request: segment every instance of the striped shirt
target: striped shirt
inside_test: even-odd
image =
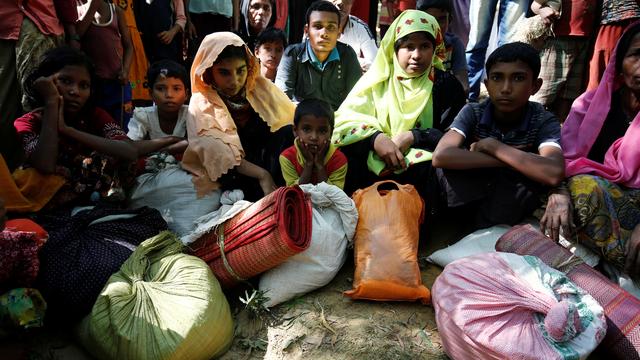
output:
[[[284,150],[281,154],[279,160],[281,166],[282,174],[287,186],[297,184],[304,168],[305,160],[295,141],[294,145]],[[343,189],[346,177],[347,169],[347,159],[343,153],[332,145],[330,145],[325,157],[324,162],[327,178],[326,182]],[[315,178],[311,178],[311,183],[316,184],[317,182]]]
[[[543,146],[554,146],[560,148],[560,124],[556,117],[545,109],[541,104],[529,101],[526,113],[521,122],[505,133],[500,130],[495,123],[491,101],[488,100],[482,103],[468,103],[455,118],[450,128],[465,137],[465,146],[469,147],[473,143],[488,137],[494,138],[505,144],[526,152],[537,153]]]

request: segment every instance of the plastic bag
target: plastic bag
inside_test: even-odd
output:
[[[194,230],[195,226],[194,221],[204,215],[217,210],[220,206],[220,191],[216,190],[202,198],[198,198],[190,174],[178,167],[169,167],[154,173],[146,173],[136,177],[137,184],[131,193],[130,209],[146,206],[159,210],[166,222],[169,228],[180,236],[185,235]]]
[[[422,283],[417,257],[420,225],[424,217],[424,203],[417,191],[412,185],[401,185],[392,181],[380,181],[367,188],[356,191],[353,196],[359,215],[355,238],[354,253],[356,266],[352,290],[346,291],[345,295],[352,298],[385,301],[391,300],[412,301],[418,300],[427,305],[430,301],[430,292]]]
[[[505,253],[484,253],[460,259],[447,265],[432,287],[433,301],[438,329],[445,351],[453,359],[583,359],[595,349],[604,337],[607,329],[603,309],[596,300],[575,284],[564,274],[547,266],[539,258]]]

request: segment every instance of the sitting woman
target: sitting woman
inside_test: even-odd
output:
[[[240,10],[240,16],[239,33],[250,49],[255,49],[256,40],[259,33],[269,27],[274,25],[276,20],[276,5],[274,0],[242,0]]]
[[[561,227],[566,237],[575,230],[578,241],[594,250],[619,269],[627,273],[635,280],[640,280],[640,148],[638,144],[640,138],[640,23],[636,23],[627,29],[619,41],[614,55],[609,63],[598,88],[584,94],[575,101],[562,129],[561,137],[568,179],[568,188],[556,190],[549,198],[546,211],[541,221],[541,228],[556,240]]]
[[[189,144],[184,154],[182,166],[193,174],[196,188],[201,195],[219,187],[244,190],[246,200],[255,201],[275,190],[276,185],[284,185],[279,164],[279,154],[293,144],[293,133],[291,125],[295,107],[288,97],[269,80],[260,75],[260,66],[241,38],[231,32],[219,32],[208,35],[203,41],[194,60],[191,73],[192,93],[189,109],[190,115],[187,121],[187,132]]]
[[[336,146],[341,147],[349,161],[345,189],[348,193],[367,186],[382,178],[389,178],[399,182],[413,184],[423,197],[434,192],[426,190],[431,184],[431,154],[446,129],[465,103],[465,95],[460,83],[450,74],[443,71],[444,42],[438,23],[433,17],[421,11],[407,10],[395,20],[381,42],[381,46],[371,67],[358,82],[337,111],[332,141]]]
[[[47,300],[48,309],[69,319],[83,316],[88,313],[109,276],[118,269],[130,255],[133,247],[167,227],[159,212],[153,209],[119,210],[124,204],[125,196],[123,189],[132,183],[133,174],[128,171],[138,155],[137,147],[115,121],[104,110],[94,107],[92,99],[94,74],[92,62],[83,53],[71,48],[63,47],[51,50],[44,55],[41,62],[25,82],[25,90],[35,110],[15,120],[14,125],[22,141],[26,159],[25,167],[32,168],[43,174],[57,174],[62,180],[58,190],[43,210],[36,215],[37,221],[49,234],[49,238],[40,252],[40,272],[37,285]]]

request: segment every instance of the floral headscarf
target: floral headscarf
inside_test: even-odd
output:
[[[351,144],[365,139],[379,131],[390,137],[417,127],[425,129],[433,127],[433,106],[432,91],[436,67],[442,70],[445,53],[444,41],[437,20],[427,13],[416,10],[406,10],[393,22],[382,41],[377,55],[371,67],[356,84],[336,113],[336,123],[332,140],[333,144],[339,147]],[[394,45],[397,40],[416,32],[427,32],[435,39],[433,58],[430,66],[422,75],[410,76],[401,67],[395,54]],[[411,148],[405,155],[405,160],[409,166],[418,162],[431,160],[431,153],[424,150]],[[369,169],[379,175],[385,168],[385,164],[372,150],[367,161]]]

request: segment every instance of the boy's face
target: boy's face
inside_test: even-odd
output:
[[[308,114],[301,117],[297,125],[294,125],[293,129],[296,136],[302,144],[308,148],[311,153],[315,155],[319,149],[326,145],[330,140],[332,134],[332,130],[328,119],[325,117]]]
[[[449,23],[449,12],[446,11],[438,8],[427,8],[425,12],[431,15],[437,20],[441,30],[442,34],[444,34],[447,32]]]
[[[160,111],[164,113],[171,113],[178,112],[183,104],[185,103],[187,95],[186,89],[184,83],[180,79],[173,77],[167,77],[161,74],[156,80],[151,90],[151,97],[154,102]]]
[[[332,12],[318,11],[312,11],[309,17],[309,23],[305,25],[305,33],[308,35],[311,47],[319,60],[324,61],[331,51],[335,48],[339,32],[338,15]]]
[[[282,41],[277,41],[273,42],[267,42],[260,45],[256,50],[256,56],[260,61],[261,65],[266,67],[266,69],[273,70],[277,69],[283,55],[284,47]]]
[[[533,77],[533,73],[531,69],[525,62],[519,60],[514,62],[498,62],[492,66],[485,80],[485,85],[489,94],[491,101],[498,116],[513,114],[522,110],[524,106],[528,103],[529,97],[537,92],[542,84],[542,79],[537,79]]]

